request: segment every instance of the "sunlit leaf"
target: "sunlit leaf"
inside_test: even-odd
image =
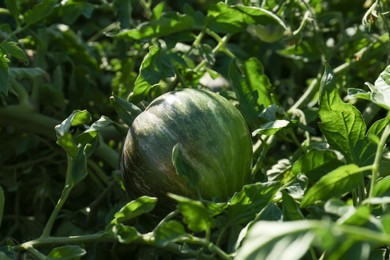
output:
[[[323,200],[342,195],[344,193],[348,192],[362,184],[362,179],[363,175],[360,169],[357,165],[352,164],[348,165],[341,166],[324,176],[309,189],[306,193],[301,203],[301,208],[314,203],[319,200]]]
[[[157,198],[145,196],[142,196],[128,203],[124,206],[117,212],[115,213],[114,218],[111,222],[113,224],[117,224],[125,222],[137,217],[141,215],[149,212],[153,210],[157,202]]]
[[[79,246],[75,245],[65,245],[63,246],[57,247],[51,250],[47,257],[50,259],[70,260],[76,259],[86,254],[86,250]]]
[[[184,223],[186,223],[188,227],[191,231],[198,232],[209,230],[215,225],[215,219],[213,219],[208,210],[201,202],[173,194],[169,194],[169,198],[170,197],[177,201],[179,212],[183,215],[184,219]]]
[[[27,56],[23,50],[14,42],[8,41],[2,41],[4,42],[0,43],[0,48],[2,48],[7,54],[12,56],[21,61],[27,64],[29,61]]]
[[[140,236],[140,234],[136,228],[131,226],[127,226],[122,224],[116,224],[112,227],[112,231],[113,233],[117,238],[120,243],[128,244],[133,242],[137,240]]]
[[[316,237],[315,230],[322,226],[316,221],[304,220],[306,221],[279,222],[261,221],[253,225],[249,231],[247,236],[243,243],[242,247],[238,251],[236,258],[241,259],[253,260],[258,259],[277,260],[281,259],[298,260],[307,252]]]
[[[170,220],[172,221],[165,222],[157,227],[153,232],[153,233],[155,237],[155,243],[160,246],[165,246],[176,241],[181,238],[185,235],[185,229],[183,225],[179,222],[175,220]]]
[[[137,40],[152,37],[160,37],[191,29],[194,25],[194,20],[189,15],[175,13],[171,13],[171,14],[161,17],[157,20],[153,20],[147,23],[141,24],[139,28],[124,31],[119,33],[115,37],[127,39],[133,39]]]

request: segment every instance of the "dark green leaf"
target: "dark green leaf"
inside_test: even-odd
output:
[[[73,187],[77,185],[79,183],[86,177],[88,173],[87,166],[87,156],[86,154],[91,145],[88,144],[85,146],[78,145],[76,154],[75,154],[73,158],[72,156],[68,156],[68,166],[66,180],[66,185]]]
[[[366,91],[360,89],[352,88],[348,88],[348,96],[356,98],[358,98],[366,100],[371,101],[370,93]]]
[[[282,198],[283,216],[283,220],[286,221],[300,220],[304,219],[304,217],[297,204],[293,197],[291,197],[288,193],[283,191],[282,194]]]
[[[58,137],[64,136],[67,133],[69,133],[69,131],[72,126],[76,126],[90,123],[91,119],[91,116],[88,111],[84,110],[76,110],[72,112],[72,114],[59,125],[56,126],[55,129]]]
[[[142,196],[128,203],[117,212],[115,213],[114,218],[111,222],[111,224],[119,224],[137,217],[141,215],[149,212],[153,210],[157,202],[157,198],[152,197]]]
[[[40,21],[49,15],[50,15],[53,10],[55,5],[57,4],[57,0],[43,0],[42,2],[38,4],[33,6],[33,8],[27,11],[24,15],[24,20],[28,26],[36,23]]]
[[[272,90],[271,89],[271,84],[268,78],[264,73],[264,69],[261,63],[255,58],[250,58],[241,66],[236,62],[232,62],[229,67],[229,76],[233,83],[234,89],[240,103],[240,109],[249,124],[253,127],[257,125],[258,117],[261,111],[270,105],[274,103]]]
[[[66,1],[61,4],[60,8],[59,13],[60,14],[62,19],[68,24],[70,24],[74,23],[79,16],[82,15],[87,18],[90,18],[95,8],[94,4],[89,3],[85,2],[73,1]],[[130,2],[132,1],[127,1]]]
[[[159,84],[160,80],[169,77],[173,77],[175,74],[175,70],[170,55],[164,51],[155,46],[151,46],[149,49],[149,52],[145,57],[141,65],[139,74],[136,80],[133,92],[130,101],[136,104],[146,98],[151,91],[154,86]]]
[[[75,245],[67,245],[58,247],[52,249],[48,255],[49,260],[50,259],[54,259],[69,260],[77,259],[87,253],[82,247]]]
[[[141,236],[140,234],[135,227],[123,225],[124,224],[117,224],[113,226],[112,230],[114,234],[117,238],[120,243],[129,244],[135,241]]]
[[[321,224],[316,221],[305,220],[305,221],[280,222],[260,221],[251,227],[246,238],[237,253],[236,258],[239,259],[253,260],[258,259],[277,260],[281,259],[298,260],[305,254],[310,247],[316,236],[315,231],[321,227]]]
[[[110,101],[116,111],[123,122],[130,126],[134,120],[142,111],[135,105],[119,97],[115,96],[111,96]]]
[[[336,168],[342,164],[342,162],[338,160],[337,155],[333,151],[327,150],[312,149],[306,154],[301,157],[297,160],[295,162],[292,168],[293,175],[297,175],[301,173],[305,174],[311,181],[315,181],[319,179],[324,175],[330,171]]]
[[[375,184],[373,194],[374,197],[378,197],[383,196],[386,192],[390,191],[390,176],[386,176],[385,178],[378,180],[379,181]]]
[[[35,68],[17,68],[11,67],[9,70],[10,75],[11,75],[15,78],[19,78],[19,79],[23,78],[32,79],[38,77],[43,76],[47,73],[42,69],[37,67]]]
[[[195,22],[191,17],[185,14],[172,13],[168,15],[160,17],[158,20],[153,20],[147,23],[143,24],[138,28],[125,31],[118,33],[115,37],[127,39],[134,39],[136,40],[153,37],[160,37],[172,34],[191,29],[194,26]]]
[[[9,60],[6,58],[7,57],[0,52],[0,93],[5,94],[3,95],[8,95],[9,81],[8,83],[9,75]]]
[[[124,0],[117,0],[114,2],[117,8],[118,15],[118,19],[120,23],[120,28],[123,29],[128,29],[132,20],[132,16],[133,6],[132,1]]]
[[[20,13],[18,6],[18,1],[12,0],[5,0],[4,2],[7,8],[10,12],[15,18],[19,18],[18,17]]]
[[[314,203],[319,200],[323,200],[328,199],[332,197],[336,197],[348,192],[362,184],[363,176],[359,167],[354,164],[347,165],[341,166],[324,176],[309,189],[306,193],[301,203],[301,207],[304,207]]]
[[[275,134],[279,131],[289,126],[291,122],[287,120],[274,120],[276,121],[271,121],[263,124],[251,134],[254,136],[257,135],[263,135],[270,136]]]
[[[184,236],[185,234],[185,230],[183,225],[179,222],[175,220],[170,220],[172,221],[165,222],[157,227],[153,232],[153,233],[155,237],[155,242],[158,246],[162,246],[163,247],[171,243],[173,243]]]
[[[194,200],[173,194],[169,194],[169,196],[178,202],[178,208],[180,212],[184,218],[184,223],[186,223],[189,229],[194,232],[200,232],[210,230],[215,224],[215,220],[211,217],[210,213],[206,207],[199,201]]]
[[[365,137],[366,127],[365,123],[358,109],[350,104],[344,103],[341,99],[333,79],[333,75],[328,66],[327,65],[321,82],[320,103],[319,115],[321,120],[320,128],[331,147],[343,153],[348,163],[353,163],[363,165],[364,163],[359,159],[366,157],[366,150],[370,144],[368,140],[363,137]]]
[[[286,29],[286,26],[280,18],[271,12],[267,10],[261,8],[255,7],[250,7],[239,5],[234,5],[230,6],[224,3],[220,2],[208,10],[207,18],[207,22],[206,26],[212,30],[216,32],[225,33],[236,33],[245,30],[248,25],[253,24],[269,25],[270,24],[279,26]]]
[[[8,41],[2,41],[4,42],[0,43],[0,48],[2,48],[5,52],[6,53],[27,64],[28,64],[29,61],[27,56],[23,50],[14,42]]]
[[[280,182],[269,182],[267,183],[257,183],[245,185],[241,191],[233,195],[229,203],[227,210],[229,216],[229,220],[232,224],[236,224],[245,223],[253,219],[273,198],[278,190],[280,186]]]

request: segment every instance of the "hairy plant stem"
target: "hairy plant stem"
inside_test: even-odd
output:
[[[386,142],[390,134],[390,123],[389,125],[388,123],[383,132],[378,145],[377,148],[373,165],[372,166],[372,173],[370,186],[369,197],[370,198],[374,197],[374,188],[378,177],[379,171],[380,163],[382,156],[383,151],[386,144]]]

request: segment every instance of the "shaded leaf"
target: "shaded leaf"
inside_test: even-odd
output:
[[[50,15],[53,10],[55,5],[57,4],[57,0],[43,0],[42,2],[38,4],[33,6],[33,8],[27,11],[24,15],[24,21],[28,24],[26,25],[31,25],[38,22],[43,19],[49,15]]]
[[[337,155],[333,151],[327,150],[312,149],[306,154],[297,159],[294,163],[292,169],[293,174],[297,175],[301,173],[305,174],[311,181],[315,181],[319,179],[324,175],[330,171],[342,165],[342,162],[338,160]]]
[[[27,56],[23,50],[14,42],[8,41],[2,41],[4,42],[0,43],[0,48],[2,48],[7,54],[12,56],[21,61],[27,64],[29,61]]]
[[[131,126],[131,125],[134,120],[142,111],[135,105],[117,96],[111,96],[110,99],[111,103],[121,119],[121,120],[129,126]]]
[[[253,130],[252,136],[259,135],[257,134],[269,136],[276,134],[279,131],[289,126],[291,122],[287,120],[274,120],[276,121],[272,121],[262,124],[259,128],[254,131]]]
[[[15,18],[19,16],[20,12],[18,6],[18,1],[12,0],[5,0],[4,2],[6,6],[9,11]]]
[[[32,68],[17,68],[11,67],[9,70],[10,75],[11,75],[16,78],[30,78],[28,79],[35,78],[40,76],[44,76],[46,73],[44,70],[38,67]]]
[[[153,210],[157,202],[157,198],[145,196],[142,196],[128,203],[117,212],[115,213],[114,218],[111,222],[111,224],[117,224],[122,223],[126,221],[128,221],[141,215],[149,212]]]
[[[245,185],[240,192],[234,194],[230,200],[228,205],[227,212],[229,216],[229,220],[231,223],[238,224],[245,223],[253,219],[273,198],[278,190],[280,186],[280,182],[269,182],[265,183],[257,183]]]
[[[233,84],[234,90],[240,103],[240,109],[248,124],[254,127],[259,119],[258,117],[261,111],[270,105],[274,103],[272,90],[271,89],[271,84],[268,78],[264,73],[264,69],[261,63],[255,58],[250,58],[241,65],[236,62],[232,62],[229,67],[229,76]]]
[[[87,156],[86,154],[90,146],[89,144],[85,146],[78,145],[76,154],[75,154],[73,158],[72,156],[68,156],[68,165],[66,179],[65,183],[70,186],[73,187],[77,185],[79,183],[88,175],[87,164]]]
[[[298,204],[296,202],[288,193],[283,191],[282,194],[282,199],[283,215],[283,219],[284,221],[301,220],[305,218],[299,208]]]
[[[3,95],[8,95],[9,83],[8,78],[9,80],[9,61],[6,57],[5,54],[4,56],[0,50],[0,93],[5,94]]]
[[[52,259],[71,260],[76,259],[86,254],[86,250],[79,246],[75,245],[66,245],[64,246],[57,247],[53,249],[52,249],[48,255],[48,259]]]
[[[348,192],[362,184],[362,180],[363,176],[358,166],[354,164],[347,165],[341,166],[324,176],[309,189],[306,193],[301,203],[301,208],[314,203],[319,200],[323,200],[342,195],[344,193]]]

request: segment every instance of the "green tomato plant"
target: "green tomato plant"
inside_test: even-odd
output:
[[[384,0],[360,1],[299,1],[188,1],[121,0],[109,1],[6,0],[0,3],[0,259],[119,259],[131,256],[136,259],[154,258],[253,259],[389,259],[390,217],[388,212],[390,191],[390,154],[387,146],[390,133],[390,91],[389,2]],[[138,169],[137,181],[148,187],[150,181],[165,183],[154,173],[162,170],[161,159],[168,165],[170,175],[182,189],[170,189],[169,185],[155,185],[145,193],[131,176]],[[176,99],[185,106],[164,105],[173,93],[189,93]],[[133,158],[134,139],[143,144],[152,143],[152,149],[139,149]],[[171,204],[168,208],[161,209],[160,202]],[[154,127],[153,122],[168,120]],[[153,121],[145,115],[154,115]]]

